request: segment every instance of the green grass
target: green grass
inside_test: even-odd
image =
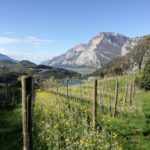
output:
[[[136,107],[140,106],[141,108],[141,110],[135,111],[128,111],[132,109],[132,106],[131,109],[129,105],[126,110],[127,111],[118,112],[118,114],[117,118],[113,118],[108,115],[107,114],[103,115],[104,121],[104,125],[106,122],[108,130],[116,132],[118,135],[118,140],[121,145],[122,145],[123,149],[128,150],[149,150],[150,148],[150,104],[150,92],[146,92],[141,90],[137,90],[136,93],[133,103],[137,102],[136,103]],[[121,77],[121,83],[123,84],[125,80],[124,76],[122,79]],[[107,120],[111,120],[110,121],[108,124]]]
[[[22,148],[22,135],[21,114],[21,107],[19,104],[17,107],[13,109],[1,110],[0,111],[0,150],[21,150]]]
[[[104,111],[105,112],[101,113],[98,108],[98,120],[101,126],[105,128],[108,131],[112,132],[117,133],[117,142],[118,140],[120,146],[125,150],[149,150],[150,148],[150,96],[150,92],[146,92],[142,90],[139,90],[136,86],[136,93],[133,99],[132,100],[132,105],[130,105],[129,96],[130,90],[130,86],[131,82],[133,85],[136,74],[132,74],[132,75],[120,77],[118,78],[119,86],[118,112],[117,118],[112,118],[114,117],[110,116],[109,109],[109,99],[107,96],[103,98],[104,104]],[[79,94],[80,89],[79,87],[75,87],[71,86],[73,87],[69,87],[73,96],[70,100],[73,104],[77,103],[81,109],[84,105],[89,105],[88,109],[92,111],[92,103],[84,103],[84,104],[80,102],[80,98],[78,102],[75,97],[77,97],[81,94]],[[107,95],[112,95],[112,101],[113,105],[112,109],[114,112],[114,98],[116,79],[114,78],[107,78],[107,89],[106,91]],[[93,91],[92,87],[93,85],[93,81],[91,81],[90,84],[84,86],[90,86],[91,88],[90,87],[88,91],[84,91],[88,89],[84,88],[83,91],[82,95],[86,102],[87,101],[86,96],[88,96],[88,94],[91,101]],[[61,93],[61,94],[56,96],[54,91],[53,93],[54,95],[52,99],[56,99],[57,101],[57,96],[59,97],[58,99],[63,99],[65,103],[65,95],[60,95],[63,94],[66,94],[66,87],[63,89],[58,91]],[[126,86],[127,82],[129,86],[129,91],[126,106],[125,104],[125,107],[123,102],[125,93]],[[99,81],[97,84],[101,86],[97,88],[99,93],[102,91],[101,85],[104,85],[100,83],[105,82],[105,78],[103,81]],[[99,95],[98,93],[98,97],[99,99]],[[84,83],[87,84],[87,82]],[[80,117],[80,112],[79,115]]]
[[[139,94],[139,99],[142,99],[143,101],[143,106],[144,120],[143,129],[144,141],[145,145],[149,150],[150,148],[150,141],[149,143],[150,139],[150,92],[143,92],[140,96]]]

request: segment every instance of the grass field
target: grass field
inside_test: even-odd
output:
[[[97,111],[97,125],[95,129],[93,118],[93,80],[87,81],[83,81],[82,85],[77,85],[61,87],[53,86],[52,88],[50,83],[44,84],[46,88],[37,90],[36,91],[36,95],[34,111],[34,150],[79,150],[143,150],[149,150],[150,148],[150,92],[142,91],[133,85],[134,76],[126,76],[118,78],[119,87],[118,91],[117,116],[113,117],[115,107],[116,87],[116,78],[109,78],[101,80],[98,80],[98,85],[97,89],[98,93],[97,98],[98,102]],[[18,150],[22,149],[22,133],[21,110],[21,105],[17,104],[16,106],[0,109],[0,150]],[[126,93],[127,83],[128,85],[128,91],[126,99],[126,103],[124,100]],[[131,93],[131,83],[133,88]],[[131,104],[130,97],[133,102]],[[2,95],[0,98],[5,98]]]
[[[10,109],[0,110],[0,149],[3,150],[21,150],[22,148],[22,130],[21,113],[21,109],[19,104],[16,108],[12,109]]]
[[[6,90],[5,93],[2,87],[0,87],[0,150],[18,150],[22,149],[22,127],[21,110],[21,105],[19,104],[20,100],[20,93],[16,87],[14,90],[14,94],[12,91],[10,87],[9,88],[7,91],[8,92],[6,96]]]
[[[67,91],[67,87],[63,87],[59,88],[57,94],[57,88],[49,88],[45,91],[37,90],[36,94],[35,109],[35,129],[36,133],[35,137],[35,149],[70,149],[87,149],[93,149],[97,150],[102,149],[102,150],[109,149],[115,149],[119,150],[123,149],[130,150],[146,150],[150,149],[150,143],[149,145],[150,135],[150,92],[145,92],[136,88],[134,92],[131,93],[131,83],[133,83],[134,76],[126,76],[118,78],[119,88],[118,102],[117,109],[117,116],[113,117],[114,110],[115,104],[115,90],[116,80],[111,78],[104,80],[98,81],[98,104],[97,119],[98,123],[97,125],[97,129],[94,129],[93,118],[93,81],[86,82],[82,84],[82,88],[80,85],[72,86],[68,87],[68,93]],[[126,88],[128,82],[128,92],[127,101],[128,102],[124,103],[124,99]],[[102,103],[102,108],[101,110],[100,100],[103,96]],[[129,102],[131,97],[132,102],[133,103]]]

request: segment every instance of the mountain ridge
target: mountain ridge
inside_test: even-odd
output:
[[[129,52],[125,55],[119,57],[112,60],[106,64],[101,68],[96,70],[96,71],[91,74],[93,76],[108,75],[113,74],[117,74],[116,69],[120,71],[117,73],[125,74],[129,72],[135,72],[139,71],[144,68],[145,64],[149,59],[150,61],[150,35],[146,35],[148,36],[143,36],[142,39],[138,43],[133,49],[133,50]]]
[[[47,65],[66,68],[68,67],[72,68],[77,67],[87,67],[100,68],[107,63],[112,60],[112,59],[122,55],[125,55],[131,51],[137,44],[141,39],[141,37],[130,38],[122,34],[113,32],[101,32],[99,33],[91,39],[89,41],[87,44],[79,44],[72,48],[67,51],[61,55],[55,57],[49,60],[42,62],[42,64]]]
[[[7,61],[15,63],[17,63],[17,61],[9,57],[8,56],[1,53],[0,54],[0,61]]]

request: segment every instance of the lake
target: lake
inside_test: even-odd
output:
[[[72,86],[77,85],[82,83],[82,81],[77,80],[75,81],[68,81],[68,83],[67,82],[63,82],[58,84],[58,87],[66,87],[67,85],[68,84],[68,86]]]

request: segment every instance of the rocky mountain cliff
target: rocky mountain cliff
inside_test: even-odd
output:
[[[118,33],[110,32],[101,32],[94,37],[86,44],[80,44],[72,48],[65,53],[59,56],[53,58],[53,59],[42,62],[42,64],[59,67],[68,67],[72,68],[77,67],[87,67],[100,68],[105,64],[112,60],[112,59],[122,55],[124,55],[130,52],[137,44],[141,39],[142,38],[130,38]]]
[[[148,36],[144,36],[141,38],[140,39],[138,38],[134,39],[131,43],[131,39],[124,47],[128,47],[128,51],[124,51],[128,53],[127,54],[123,56],[121,56],[111,60],[111,61],[106,64],[101,68],[95,71],[92,75],[97,76],[99,76],[103,74],[107,75],[109,74],[113,74],[117,72],[115,71],[119,71],[119,75],[121,72],[121,74],[131,72],[136,72],[144,68],[146,62],[150,60],[150,35]],[[134,46],[131,46],[132,45]]]

